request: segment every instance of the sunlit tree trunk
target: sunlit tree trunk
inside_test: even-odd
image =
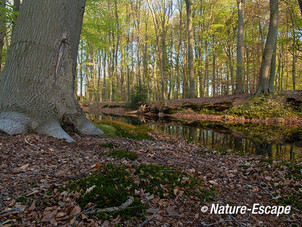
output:
[[[243,80],[244,73],[243,58],[243,49],[244,29],[244,16],[245,0],[239,0],[237,1],[238,11],[238,25],[237,44],[237,63],[236,82],[236,87],[235,92],[236,94],[240,94],[244,93]]]
[[[4,40],[6,32],[6,26],[5,13],[5,9],[6,1],[0,1],[0,74],[2,70],[3,58],[3,54]]]
[[[188,59],[189,77],[189,84],[190,88],[189,93],[189,98],[195,98],[195,86],[194,67],[193,46],[194,44],[193,40],[194,36],[192,21],[192,0],[186,0],[187,17],[188,35]]]
[[[273,52],[277,37],[278,25],[278,0],[270,0],[270,18],[269,29],[263,54],[262,62],[260,70],[259,81],[258,88],[256,94],[263,93],[268,93],[272,92],[269,87],[269,78],[270,74],[269,71],[270,69]]]
[[[269,89],[272,93],[274,90],[274,83],[275,79],[276,65],[276,56],[277,46],[277,42],[276,42],[274,47],[273,52],[271,63],[270,77],[269,80]]]
[[[11,44],[8,54],[6,64],[0,80],[0,130],[12,135],[15,134],[25,133],[32,130],[38,133],[65,139],[70,142],[74,140],[61,128],[67,126],[72,126],[77,131],[84,134],[95,135],[102,134],[102,131],[97,128],[88,121],[78,103],[74,95],[74,80],[76,73],[76,64],[82,21],[85,5],[85,0],[74,1],[71,5],[69,0],[24,0],[20,12],[19,17],[13,32]]]
[[[293,11],[291,11],[290,16],[291,16],[292,26],[292,43],[293,41],[292,48],[292,76],[293,90],[296,90],[296,58],[297,60],[296,51],[296,38],[295,23],[295,19],[293,13]]]

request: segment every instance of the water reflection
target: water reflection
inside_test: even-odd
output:
[[[238,133],[235,133],[224,128],[224,130],[215,128],[216,129],[209,128],[195,127],[182,124],[178,122],[168,121],[164,119],[158,120],[151,120],[144,122],[135,117],[121,117],[105,115],[98,115],[88,114],[88,119],[107,120],[116,120],[135,125],[147,125],[152,128],[166,133],[167,134],[187,139],[188,141],[192,141],[210,149],[216,150],[223,152],[230,150],[244,154],[253,154],[265,156],[271,158],[286,160],[298,161],[302,160],[302,147],[296,146],[292,144],[269,144],[262,142],[257,142],[245,137]]]

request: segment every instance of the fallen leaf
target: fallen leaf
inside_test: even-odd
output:
[[[79,206],[75,206],[71,212],[70,211],[69,217],[71,217],[80,213],[81,212],[81,208]]]
[[[270,181],[273,179],[269,176],[267,176],[266,175],[265,180]]]
[[[13,199],[8,206],[11,207],[15,205],[16,204],[16,200],[14,199]]]
[[[39,193],[41,191],[35,190],[34,191],[26,195],[28,197]]]
[[[176,196],[179,190],[178,188],[174,188],[173,192],[175,196]]]
[[[254,188],[253,186],[252,192],[259,192],[259,189],[256,185]]]
[[[31,211],[35,210],[36,206],[36,204],[35,200],[34,200],[30,207],[28,209],[29,212],[33,212]]]
[[[184,191],[180,190],[178,194],[178,196],[182,197],[184,193]]]
[[[56,218],[61,218],[67,215],[65,212],[59,212],[56,216]]]
[[[179,215],[179,214],[176,210],[177,207],[175,206],[169,206],[169,208],[168,206],[166,210],[169,215]]]
[[[217,181],[211,180],[208,182],[213,185],[218,185],[218,183],[216,182]]]
[[[55,219],[56,213],[57,215],[57,210],[55,210],[53,211],[48,213],[42,218],[41,222],[50,222],[54,217]]]

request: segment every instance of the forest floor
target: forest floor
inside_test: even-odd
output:
[[[0,136],[0,226],[171,226],[302,226],[302,163],[272,160],[257,156],[236,154],[230,150],[225,151],[211,150],[183,139],[164,135],[140,126],[133,126],[113,121],[93,122],[105,132],[105,136],[97,137],[70,134],[76,142],[70,143],[49,137],[34,134],[13,136],[4,135]],[[253,120],[252,113],[267,104],[267,116],[259,115],[258,120],[273,124],[279,117],[267,117],[285,107],[282,123],[291,124],[299,128],[301,119],[294,109],[301,107],[301,93],[287,93],[282,96],[259,97],[252,100],[247,96],[229,96],[215,99],[203,98],[206,102],[206,111],[201,105],[201,99],[174,101],[170,103],[168,111],[176,111],[167,115],[172,116],[176,114],[180,118],[193,120],[198,119],[204,114],[224,123],[231,120],[238,121]],[[291,206],[290,214],[257,214],[249,211],[244,214],[225,213],[215,214],[209,211],[216,205],[237,207],[270,206],[274,209],[278,206]],[[85,112],[124,115],[131,111],[125,108],[125,103],[111,103],[81,103]],[[231,103],[233,115],[225,113],[213,114],[211,106],[220,107]],[[153,103],[154,109],[162,107],[160,103]],[[238,116],[248,110],[246,117]],[[205,205],[209,210],[202,213]]]
[[[73,134],[74,143],[34,134],[13,136],[0,136],[0,226],[135,226],[267,226],[298,226],[302,224],[302,199],[301,195],[302,175],[302,163],[297,163],[267,160],[257,156],[251,156],[237,155],[229,151],[223,154],[216,151],[211,151],[179,138],[164,136],[156,132],[149,135],[151,139],[145,140],[136,140],[127,138],[107,136],[98,137],[84,136]],[[134,213],[127,219],[120,215],[109,214],[104,220],[100,217],[89,212],[95,202],[89,203],[86,208],[80,207],[78,199],[80,195],[69,189],[67,185],[102,170],[109,163],[120,165],[125,165],[135,186],[135,199],[145,207],[144,216],[139,216]],[[201,208],[205,206],[211,209],[212,204],[253,207],[256,203],[262,206],[275,206],[279,204],[292,206],[289,214],[253,214],[249,211],[245,214],[210,214],[210,211],[201,212]],[[134,175],[136,167],[144,164],[152,164],[163,166],[161,174],[166,174],[173,169],[179,171],[178,179],[171,180],[155,178],[161,182],[153,193],[148,192],[150,185],[155,184],[150,178],[139,179]],[[112,149],[126,151],[136,155],[138,159],[134,160],[109,155]],[[81,189],[83,196],[91,192],[96,186],[91,184],[88,189]],[[117,192],[122,189],[117,182],[111,190]],[[134,205],[129,205],[125,210],[135,209]],[[197,190],[200,194],[191,194]],[[109,179],[115,182],[120,179]],[[163,195],[157,192],[164,191]],[[103,188],[103,183],[98,186]],[[119,201],[121,205],[125,201]]]
[[[273,94],[253,96],[248,94],[238,95],[229,95],[214,97],[207,97],[191,99],[172,100],[168,100],[165,106],[164,106],[162,101],[159,101],[147,103],[146,108],[142,110],[135,111],[128,109],[125,102],[80,102],[84,111],[90,113],[111,114],[121,116],[137,114],[138,115],[157,116],[160,111],[162,115],[190,122],[197,121],[212,121],[228,123],[235,123],[233,122],[244,123],[249,122],[254,123],[271,124],[269,125],[281,124],[293,127],[302,127],[302,91],[288,91],[277,94]]]

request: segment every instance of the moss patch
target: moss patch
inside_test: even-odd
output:
[[[78,198],[77,201],[83,210],[94,205],[98,208],[118,207],[130,197],[134,197],[134,202],[128,207],[123,210],[96,214],[103,219],[113,218],[119,215],[125,219],[130,219],[133,217],[140,218],[144,218],[145,212],[148,207],[144,202],[144,198],[136,193],[138,191],[164,199],[171,198],[178,196],[185,197],[185,199],[198,198],[199,201],[209,200],[215,196],[214,188],[204,189],[199,181],[186,174],[166,166],[148,165],[119,165],[107,164],[100,170],[87,177],[70,182],[66,187]]]
[[[100,121],[94,122],[96,126],[103,130],[102,127],[107,128],[105,127],[110,127],[111,129],[109,133],[106,133],[106,131],[104,131],[105,134],[113,136],[124,137],[133,139],[137,140],[141,140],[145,139],[149,140],[153,140],[153,137],[149,134],[153,132],[153,130],[145,126],[136,126],[132,125],[122,122],[111,120],[106,120],[104,121]],[[114,131],[112,129],[113,127]]]
[[[114,148],[117,146],[115,144],[111,143],[103,143],[99,144],[101,147],[110,148]]]
[[[110,136],[116,136],[116,129],[113,127],[107,124],[101,124],[99,123],[94,125],[98,126],[97,127],[103,131],[105,135]]]
[[[228,115],[243,116],[248,119],[252,119],[253,118],[257,119],[262,118],[273,118],[296,117],[302,117],[301,106],[301,101],[299,101],[302,95],[301,91],[295,91],[295,92],[279,94],[272,93],[270,94],[262,94],[250,97],[249,101],[243,105],[237,106],[223,112]]]
[[[133,161],[137,159],[137,155],[134,153],[128,151],[122,150],[110,150],[108,153],[109,156],[119,157],[117,158],[121,159],[123,158],[128,159],[133,160]]]

